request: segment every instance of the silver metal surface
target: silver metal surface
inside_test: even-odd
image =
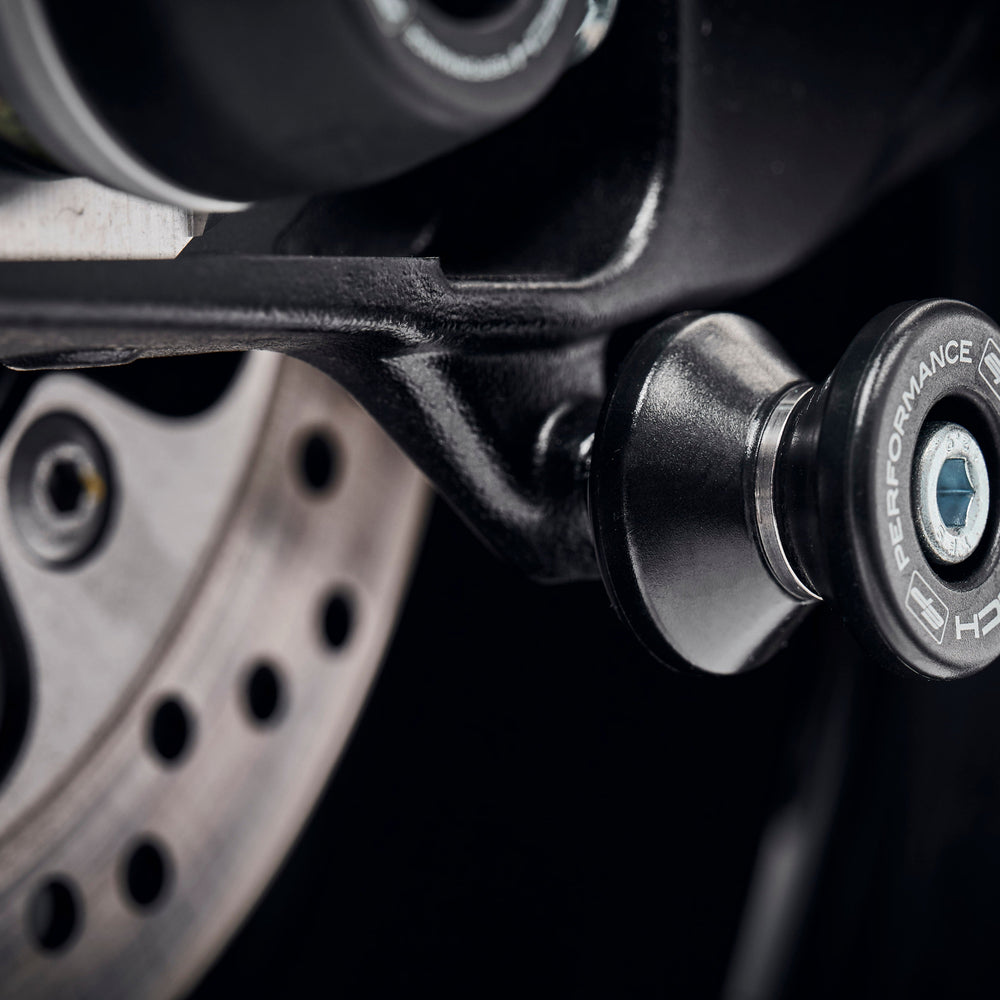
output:
[[[990,496],[989,475],[983,454],[977,442],[967,429],[954,422],[930,422],[922,428],[914,463],[913,483],[916,526],[929,557],[938,563],[952,565],[962,562],[976,550],[985,532],[989,512]]]
[[[0,177],[0,260],[172,259],[204,229],[205,217],[181,208],[160,204],[103,186],[83,177],[44,181],[12,176]]]
[[[773,577],[793,597],[805,603],[822,599],[796,571],[789,559],[782,541],[775,504],[775,476],[779,452],[788,423],[796,407],[812,390],[812,386],[801,382],[788,388],[771,411],[761,431],[755,455],[754,504],[756,526],[761,553]]]
[[[2,570],[26,635],[33,683],[32,722],[25,749],[0,792],[0,993],[13,996],[173,997],[187,989],[225,943],[273,874],[302,826],[360,712],[392,627],[422,525],[427,491],[419,474],[357,405],[325,376],[299,362],[268,355],[251,356],[222,400],[201,416],[177,420],[152,415],[78,376],[60,373],[40,380],[15,420],[19,427],[54,409],[80,413],[98,431],[123,482],[121,504],[102,546],[77,568],[54,572],[21,555],[8,512],[0,512]],[[300,470],[303,444],[316,435],[337,450],[333,482],[310,486]],[[179,756],[157,745],[153,721],[166,701],[187,719],[187,745]],[[247,685],[262,669],[278,684],[278,709],[266,719],[255,716]],[[163,891],[152,900],[131,874],[134,864],[157,858]],[[347,635],[331,635],[323,622],[332,601],[347,615]],[[7,471],[16,426],[0,446],[0,475]],[[58,933],[68,906],[72,918],[68,935]]]
[[[247,205],[215,198],[182,188],[147,165],[116,136],[95,113],[64,62],[50,26],[41,0],[4,0],[0,5],[0,81],[5,95],[35,139],[65,167],[110,186],[158,202],[174,205],[199,213],[229,212],[243,209]]]
[[[33,727],[17,765],[0,791],[0,831],[41,799],[61,781],[118,710],[143,662],[153,655],[165,631],[171,629],[170,611],[182,598],[222,528],[257,439],[272,387],[277,357],[253,354],[245,372],[215,408],[191,420],[168,420],[138,408],[79,375],[59,373],[43,378],[28,396],[0,444],[0,482],[9,480],[16,447],[25,430],[46,414],[71,413],[85,420],[103,440],[113,463],[120,500],[102,547],[84,562],[55,572],[26,550],[14,509],[0,508],[0,570],[26,635],[33,668]]]

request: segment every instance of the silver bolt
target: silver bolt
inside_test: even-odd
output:
[[[110,500],[110,484],[107,460],[98,439],[86,424],[69,414],[58,413],[43,416],[27,429],[18,443],[11,463],[8,490],[13,519],[26,548],[43,563],[56,565],[73,562],[88,552],[98,540],[106,523]]]
[[[988,471],[981,449],[973,436],[961,425],[951,422],[929,422],[923,429],[918,443],[914,469],[915,517],[918,532],[930,558],[939,563],[952,565],[962,562],[973,553],[983,537],[989,512],[990,492]]]

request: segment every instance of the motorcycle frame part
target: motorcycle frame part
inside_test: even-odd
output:
[[[889,72],[874,32],[840,32],[850,17],[797,21],[777,38],[767,14],[737,16],[720,3],[623,5],[601,50],[567,76],[528,118],[462,153],[367,194],[262,205],[246,215],[219,219],[174,262],[0,263],[0,358],[17,368],[118,364],[141,357],[260,347],[304,358],[342,382],[391,434],[491,547],[540,580],[578,579],[597,575],[584,498],[588,444],[603,399],[610,334],[692,300],[706,302],[762,283],[787,269],[893,180],[969,133],[992,110],[995,93],[977,79],[982,10],[878,9],[879,22],[909,54],[905,71]],[[543,134],[562,173],[553,187],[546,162],[530,158],[483,197],[484,160],[506,165]],[[385,223],[401,203],[414,209],[409,228]],[[759,79],[760,45],[771,55],[769,80]],[[616,92],[605,86],[610,72],[623,84]],[[864,108],[842,97],[865,92]],[[441,259],[410,256],[417,245]]]

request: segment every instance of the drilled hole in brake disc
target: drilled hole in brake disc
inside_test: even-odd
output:
[[[78,933],[81,916],[81,908],[76,890],[67,878],[61,876],[51,878],[37,889],[30,901],[28,916],[29,934],[43,951],[58,951],[67,947]]]
[[[146,909],[160,901],[167,889],[170,877],[170,865],[164,848],[153,839],[144,839],[133,846],[126,859],[123,874],[123,886],[128,899],[139,908]]]

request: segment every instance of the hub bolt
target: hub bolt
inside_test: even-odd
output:
[[[111,500],[111,481],[106,453],[95,433],[80,418],[64,413],[44,415],[28,427],[17,445],[11,465],[8,489],[12,515],[23,542],[31,554],[45,564],[64,565],[79,560],[94,547],[105,529]]]
[[[914,463],[915,520],[921,540],[929,557],[939,564],[954,565],[967,559],[976,549],[984,535],[989,511],[990,490],[988,470],[980,447],[968,430],[956,423],[934,421],[925,425],[921,432]]]

